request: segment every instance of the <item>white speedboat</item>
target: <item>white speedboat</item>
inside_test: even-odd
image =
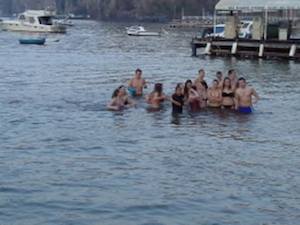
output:
[[[53,18],[54,16],[52,12],[41,10],[28,10],[21,14],[20,14],[16,20],[4,20],[0,22],[0,26],[2,30],[11,31],[33,32],[52,33],[65,33],[66,31],[66,27],[61,24],[53,22]]]
[[[159,32],[153,32],[147,31],[144,27],[140,26],[131,26],[133,27],[126,28],[127,32],[128,35],[133,36],[159,36],[162,34]]]

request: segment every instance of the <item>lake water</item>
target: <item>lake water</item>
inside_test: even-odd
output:
[[[204,57],[192,58],[189,43],[194,33],[173,31],[162,37],[143,38],[126,36],[123,24],[79,22],[65,35],[49,36],[47,46],[20,46],[17,39],[23,35],[15,33],[0,32],[0,225],[36,225],[40,224],[63,225],[196,225],[200,224],[211,225],[258,225],[293,225],[299,223],[300,213],[300,64],[296,62],[275,60],[271,61]],[[172,118],[170,105],[166,104],[161,112],[149,113],[143,100],[138,100],[138,107],[119,113],[108,112],[105,108],[114,88],[127,81],[137,67],[143,68],[145,79],[150,80],[149,92],[155,82],[164,82],[166,94],[172,94],[175,84],[195,77],[198,69],[203,68],[207,71],[207,80],[211,82],[216,71],[234,68],[256,88],[262,99],[256,106],[254,115],[242,116],[231,112],[205,111],[193,115],[186,113],[179,118]]]

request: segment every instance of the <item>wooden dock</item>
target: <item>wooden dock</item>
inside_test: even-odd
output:
[[[202,54],[220,56],[234,56],[252,58],[277,58],[296,59],[300,59],[300,40],[290,40],[286,41],[274,40],[264,40],[238,39],[209,38],[194,38],[191,43],[192,49],[192,55],[196,57],[198,53],[198,49],[202,49],[201,55]]]

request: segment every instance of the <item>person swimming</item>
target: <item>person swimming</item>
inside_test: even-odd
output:
[[[146,82],[146,80],[142,78],[142,73],[143,73],[141,69],[137,69],[134,76],[129,82],[128,86],[128,90],[132,97],[133,96],[142,96],[143,94],[143,89],[147,87]]]
[[[182,84],[178,83],[175,89],[175,93],[172,96],[171,100],[172,104],[172,113],[175,114],[181,114],[183,113],[184,99],[184,95],[182,90],[183,90]]]
[[[245,78],[241,77],[238,81],[238,87],[235,94],[235,103],[236,101],[235,109],[240,113],[244,114],[248,114],[252,113],[253,109],[252,110],[253,104],[255,104],[260,99],[258,94],[257,93],[254,88],[247,86],[247,82],[246,82]],[[255,97],[255,99],[253,102],[252,98]]]
[[[231,81],[227,76],[224,80],[222,90],[222,106],[223,108],[234,109],[235,105],[234,96],[235,98],[235,93],[233,89],[232,90]]]
[[[146,97],[146,100],[149,105],[152,109],[160,109],[163,102],[168,99],[166,95],[163,92],[163,84],[159,83],[156,83],[154,87],[154,89],[151,93],[151,94]]]
[[[110,110],[115,111],[119,111],[127,107],[130,107],[135,105],[135,104],[128,96],[126,92],[126,90],[124,86],[122,85],[115,90],[112,95],[112,100],[108,103],[107,108]]]
[[[207,93],[208,95],[208,106],[212,108],[217,108],[221,107],[222,101],[222,95],[220,87],[219,89],[219,84],[218,80],[214,80],[212,85],[213,86],[209,88]]]

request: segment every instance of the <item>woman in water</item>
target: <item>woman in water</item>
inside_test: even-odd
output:
[[[224,80],[223,84],[222,93],[222,107],[225,108],[230,109],[234,109],[235,105],[235,101],[234,100],[235,96],[234,89],[233,91],[231,84],[231,80],[227,76]]]
[[[187,80],[185,83],[184,90],[184,99],[185,103],[188,103],[189,98],[189,94],[191,87],[192,89],[193,84],[191,80]]]
[[[183,89],[182,84],[178,83],[176,87],[175,92],[172,96],[171,100],[172,104],[172,113],[175,114],[182,114],[183,112],[184,100]]]
[[[115,111],[119,111],[127,107],[129,107],[134,106],[134,102],[131,100],[129,98],[127,94],[124,86],[123,85],[119,87],[113,92],[112,99],[108,105],[107,106],[108,109],[111,110]]]
[[[152,93],[146,97],[147,102],[150,106],[150,107],[154,109],[158,109],[160,108],[162,103],[166,100],[167,100],[167,96],[163,93],[163,85],[161,83],[157,83],[156,85],[155,83],[154,89]]]
[[[207,93],[208,95],[208,106],[212,108],[217,108],[221,107],[222,103],[222,92],[220,88],[219,89],[219,84],[218,80],[214,80],[212,85],[213,86],[209,88]]]

